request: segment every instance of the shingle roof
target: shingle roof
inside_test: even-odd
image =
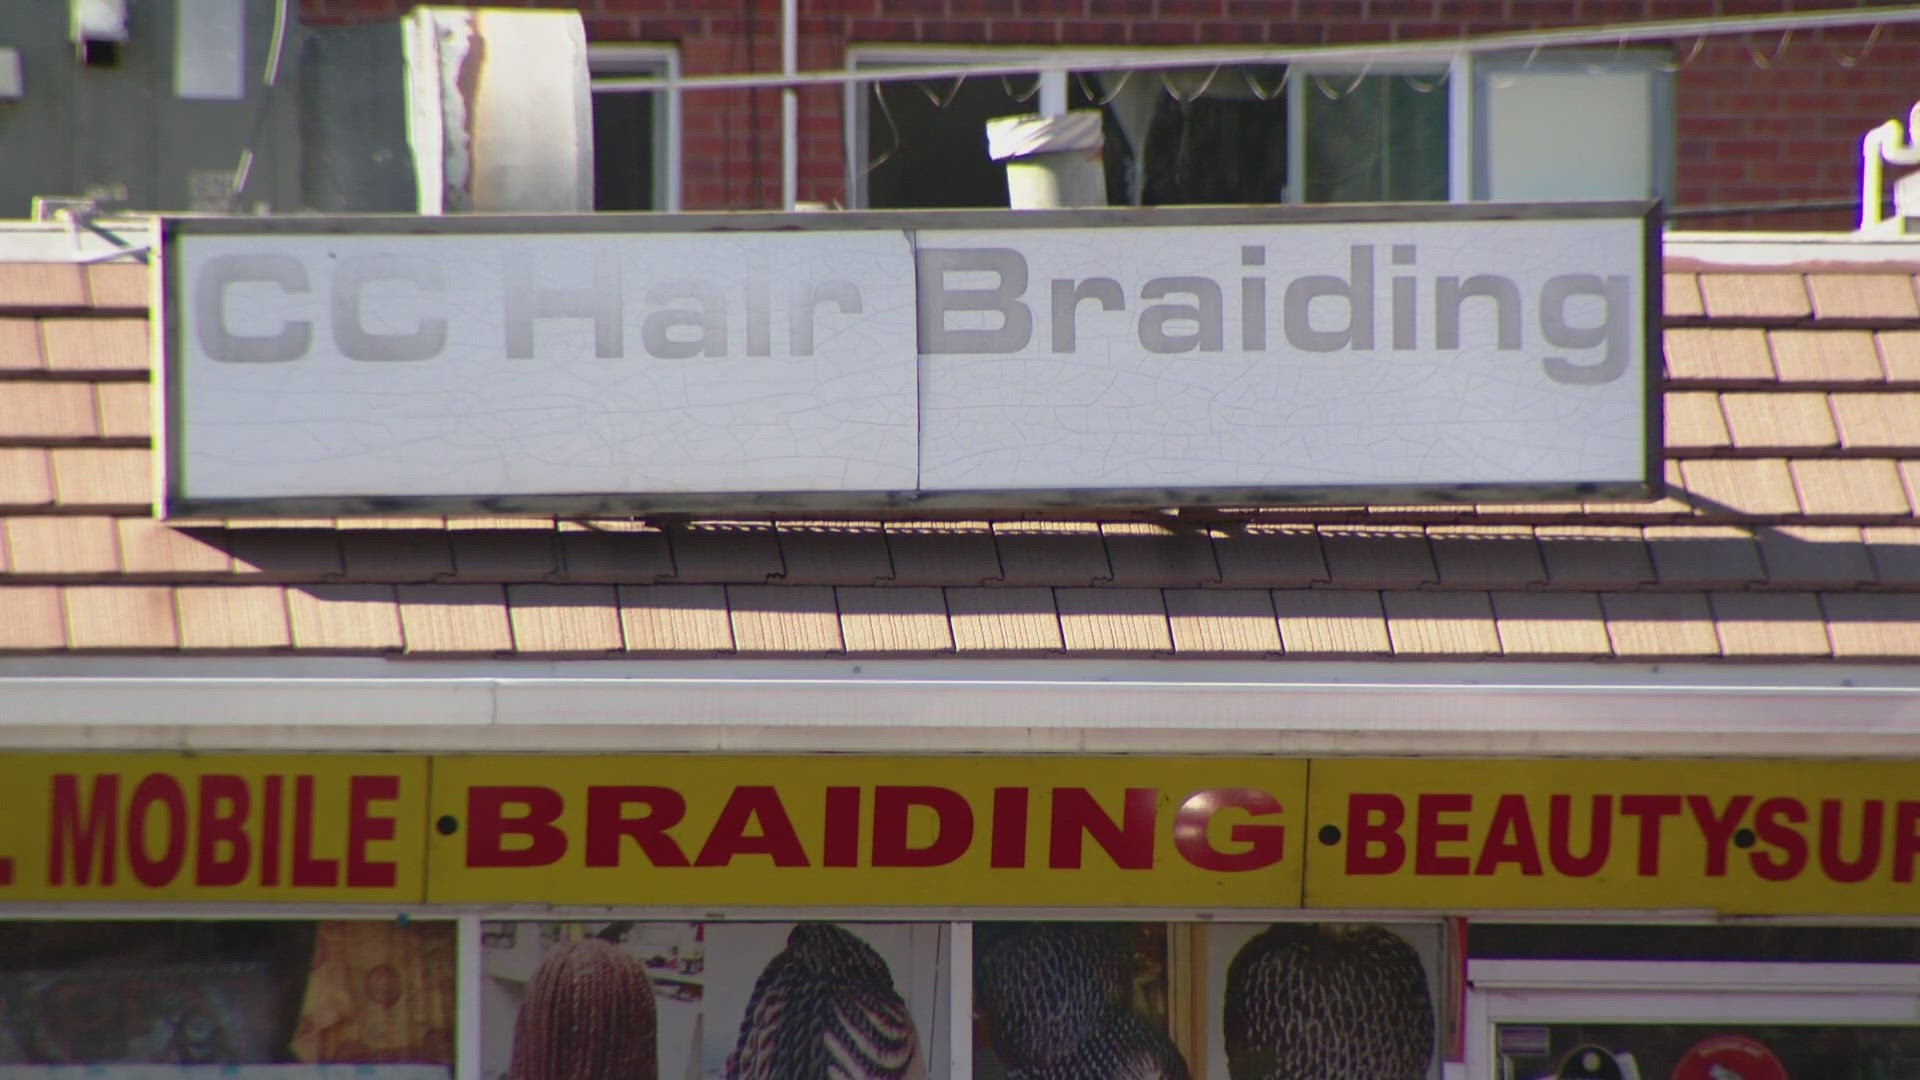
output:
[[[1115,515],[1104,521],[569,521],[487,518],[159,523],[149,519],[152,479],[147,271],[134,265],[0,264],[0,653],[524,655],[545,659],[713,655],[1327,657],[1895,660],[1920,656],[1920,301],[1912,275],[1873,267],[1667,273],[1665,416],[1668,496],[1651,502],[1269,509],[1190,516]]]

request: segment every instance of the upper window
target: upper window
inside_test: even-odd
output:
[[[1258,66],[1072,73],[1067,80],[1068,108],[1102,111],[1108,202],[1114,205],[1640,198],[1669,193],[1672,131],[1667,72],[1642,54],[1608,52],[1602,55],[1487,57],[1448,66],[1347,68]],[[879,208],[1006,206],[1005,168],[988,158],[984,126],[990,118],[1038,111],[1036,76],[858,84],[848,90],[853,204]],[[890,49],[856,51],[854,65],[956,64],[982,54]]]
[[[589,70],[593,81],[592,116],[594,147],[594,210],[603,211],[675,210],[679,203],[677,160],[678,140],[678,93],[671,90],[640,90],[607,88],[602,81],[611,78],[673,77],[677,68],[676,55],[669,47],[614,45],[589,48]]]

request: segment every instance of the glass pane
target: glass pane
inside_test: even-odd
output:
[[[274,1066],[276,1076],[323,1075],[326,1066],[353,1066],[363,1080],[443,1080],[450,1075],[454,1045],[456,931],[452,923],[262,922],[41,922],[0,924],[0,1075],[31,1078],[57,1066],[87,1066],[88,1077],[167,1075],[154,1066]]]
[[[592,114],[594,145],[595,209],[602,211],[631,211],[655,209],[654,152],[655,94],[647,92],[602,92],[592,94]]]
[[[723,1080],[761,1080],[786,1077],[943,1077],[947,1075],[947,928],[944,924],[616,922],[490,922],[482,925],[482,1075],[489,1080]]]
[[[1822,1080],[1899,1080],[1920,1075],[1920,1028],[1718,1024],[1702,1025],[1554,1023],[1497,1025],[1495,1036],[1499,1080]]]
[[[1757,926],[1538,924],[1502,924],[1474,922],[1468,939],[1470,954],[1476,958],[1525,959],[1658,960],[1920,964],[1920,927]]]
[[[974,926],[974,1076],[979,1080],[1032,1077],[1095,1080],[1123,1077],[1144,1080],[1265,1080],[1269,1078],[1365,1078],[1369,1080],[1426,1080],[1437,1075],[1440,933],[1438,927],[1343,924],[980,923]]]
[[[1655,194],[1654,139],[1654,72],[1645,68],[1609,71],[1575,70],[1498,71],[1485,74],[1480,82],[1486,101],[1486,197],[1499,201],[1646,198]]]
[[[1136,74],[1154,88],[1156,100],[1145,151],[1142,203],[1148,205],[1282,203],[1287,176],[1287,108],[1282,86],[1286,72],[1283,66],[1168,75],[1171,91],[1155,71]]]
[[[1442,201],[1448,197],[1448,96],[1445,76],[1380,75],[1358,78],[1336,74],[1309,76],[1301,90],[1305,104],[1305,200],[1315,202]]]

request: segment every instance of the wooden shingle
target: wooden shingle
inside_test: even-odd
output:
[[[1804,451],[1830,448],[1837,444],[1838,438],[1826,394],[1817,392],[1784,393],[1783,392],[1726,393],[1721,395],[1721,402],[1734,445],[1742,450],[1761,452]]]
[[[205,585],[180,587],[174,591],[180,627],[180,644],[184,650],[251,651],[287,648],[291,642],[285,590],[278,586]]]
[[[1791,516],[1800,507],[1785,459],[1768,458],[1749,460],[1689,460],[1680,465],[1690,502],[1705,515],[1724,518],[1762,518]]]
[[[1695,328],[1668,328],[1663,335],[1667,377],[1677,383],[1767,382],[1775,377],[1774,365],[1763,330],[1722,327]]]
[[[735,647],[725,588],[715,585],[671,585],[618,585],[617,590],[623,636],[629,653],[672,655],[693,655],[732,652]]]
[[[330,529],[277,530],[230,530],[225,534],[224,545],[234,558],[234,571],[237,575],[291,583],[339,580],[345,573],[341,548],[341,535]]]
[[[1421,655],[1494,655],[1502,651],[1489,596],[1482,591],[1446,592],[1404,592],[1387,590],[1381,596],[1393,652],[1398,656]]]
[[[1535,530],[1548,581],[1556,588],[1579,589],[1613,589],[1632,588],[1655,581],[1655,574],[1642,530],[1638,527],[1579,525],[1544,527]]]
[[[1868,557],[1874,567],[1873,580],[1886,587],[1920,587],[1920,526],[1901,525],[1897,526],[1868,526],[1862,530],[1867,547]]]
[[[1221,579],[1209,532],[1198,529],[1171,530],[1153,523],[1103,523],[1100,527],[1105,543],[1112,584],[1124,587],[1178,587],[1213,584]]]
[[[1837,422],[1841,444],[1851,450],[1880,450],[1920,452],[1920,392],[1884,392],[1880,393],[1836,393],[1831,396],[1832,409]]]
[[[1870,518],[1907,516],[1912,513],[1898,469],[1892,461],[1881,459],[1809,459],[1792,461],[1791,471],[1799,496],[1801,509],[1810,517]]]
[[[1064,648],[1059,616],[1052,589],[1008,587],[947,588],[946,597],[956,651],[963,653],[1028,652],[1061,652]]]
[[[845,650],[833,588],[807,586],[728,585],[726,589],[736,649],[744,653],[814,654],[839,652]]]
[[[1789,656],[1827,656],[1832,651],[1817,598],[1810,592],[1712,592],[1708,593],[1723,654],[1730,658]]]
[[[780,577],[784,572],[777,536],[771,523],[749,522],[712,522],[670,527],[664,531],[670,544],[675,569],[674,580],[684,583],[760,584]]]
[[[1697,275],[1690,273],[1667,272],[1662,275],[1663,292],[1662,313],[1669,318],[1688,318],[1704,316],[1705,310]]]
[[[907,654],[947,653],[953,651],[954,642],[943,590],[930,587],[861,587],[841,587],[836,590],[843,639],[848,653]]]
[[[1379,592],[1369,590],[1289,589],[1271,591],[1284,649],[1288,655],[1380,655],[1392,650]]]
[[[1212,545],[1222,587],[1235,588],[1257,587],[1294,588],[1326,583],[1329,577],[1317,529],[1311,527],[1248,526],[1244,528],[1214,531]]]
[[[1764,581],[1766,576],[1757,546],[1748,530],[1733,526],[1688,525],[1684,526],[1647,526],[1644,535],[1659,585],[1669,587],[1742,587]]]
[[[151,451],[139,448],[67,447],[48,450],[56,501],[63,506],[145,512],[152,504],[154,483]]]
[[[1604,657],[1613,653],[1596,593],[1584,592],[1513,592],[1497,591],[1490,594],[1501,651],[1507,656]]]
[[[1010,586],[1088,585],[1111,580],[1112,574],[1100,528],[1097,524],[1076,522],[996,522],[992,528],[1001,568],[1001,579]]]
[[[4,520],[4,531],[9,566],[13,574],[25,576],[93,576],[114,574],[121,568],[114,519],[100,516],[75,516],[71,517],[17,517]]]
[[[136,382],[103,382],[94,385],[100,436],[110,440],[145,440],[151,438],[153,405],[151,387],[146,381]]]
[[[877,524],[844,522],[782,522],[777,525],[776,533],[783,565],[782,581],[791,585],[869,585],[890,580],[893,572],[885,534]]]
[[[99,433],[93,387],[86,383],[29,381],[0,383],[0,441],[43,443],[94,439]]]
[[[16,317],[0,317],[0,372],[37,372],[44,369],[45,363],[42,351],[38,319]]]
[[[1757,272],[1753,273],[1701,273],[1699,280],[1706,314],[1710,317],[1728,319],[1790,320],[1808,317],[1812,310],[1803,276],[1796,272]]]
[[[1721,411],[1719,395],[1711,392],[1686,392],[1672,391],[1665,395],[1663,405],[1665,446],[1669,451],[1684,450],[1707,450],[1724,448],[1732,444],[1725,417]]]
[[[1704,592],[1633,593],[1599,593],[1606,629],[1614,654],[1622,658],[1700,657],[1718,655],[1720,647],[1713,620],[1713,611]]]
[[[1897,384],[1920,385],[1920,329],[1882,330],[1873,335],[1876,348],[1888,381]]]
[[[38,448],[0,448],[0,508],[28,508],[45,506],[53,502],[53,485],[48,451]]]
[[[7,307],[19,310],[46,309],[74,309],[86,307],[88,301],[82,265],[73,263],[0,262],[0,299]]]
[[[999,580],[1001,573],[998,551],[991,528],[986,522],[888,522],[883,529],[889,552],[894,585],[945,585],[972,586]]]
[[[59,588],[55,586],[0,584],[0,651],[36,651],[60,649],[67,643]]]
[[[318,584],[290,587],[286,591],[292,642],[298,650],[337,652],[382,652],[399,649],[404,644],[394,585],[358,584]]]
[[[530,583],[507,586],[508,612],[516,651],[533,654],[602,654],[624,648],[615,589],[612,585],[538,584]]]
[[[1426,529],[1440,584],[1444,588],[1513,589],[1526,588],[1546,581],[1546,571],[1534,531],[1527,526],[1471,525],[1431,525]]]
[[[1861,527],[1856,526],[1779,525],[1756,530],[1768,588],[1843,587],[1875,581],[1874,569]]]
[[[1910,660],[1920,656],[1920,602],[1910,595],[1846,593],[1827,593],[1820,598],[1835,656],[1844,659],[1867,658],[1894,658]]]
[[[396,590],[406,651],[411,654],[485,655],[512,651],[513,642],[503,586],[484,584],[400,584]]]
[[[108,262],[88,265],[86,269],[86,282],[90,306],[96,310],[146,313],[153,302],[154,271],[145,264],[130,262]]]
[[[1069,653],[1144,654],[1169,652],[1173,648],[1166,612],[1160,590],[1125,588],[1061,588],[1055,590],[1064,644]]]
[[[672,554],[664,532],[650,528],[618,529],[595,526],[581,529],[562,528],[556,535],[558,567],[555,576],[558,581],[646,584],[663,580],[673,575]]]
[[[1827,329],[1814,330],[1775,330],[1768,333],[1768,340],[1781,383],[1844,384],[1848,383],[1877,384],[1883,380],[1884,372],[1871,334],[1866,330]]]
[[[443,530],[356,530],[339,533],[340,548],[346,576],[351,580],[377,582],[433,582],[451,577],[454,571],[450,536]]]
[[[62,595],[69,647],[76,650],[145,650],[177,648],[179,641],[172,588],[162,585],[91,585],[66,587]]]
[[[1845,319],[1884,320],[1920,318],[1920,301],[1917,301],[1912,277],[1905,273],[1812,273],[1807,276],[1807,287],[1811,297],[1814,316],[1819,319]]]
[[[1332,585],[1344,588],[1413,588],[1438,581],[1438,574],[1425,531],[1417,528],[1350,526],[1331,526],[1321,528],[1321,545]]]
[[[536,528],[480,531],[448,529],[445,538],[451,549],[453,580],[469,582],[544,582],[558,573],[557,533]]]
[[[1263,589],[1221,589],[1166,589],[1163,594],[1174,652],[1184,655],[1253,655],[1281,653],[1283,649],[1271,592]]]
[[[142,318],[47,318],[41,322],[42,343],[47,369],[54,372],[116,374],[149,371],[153,367],[148,323]]]

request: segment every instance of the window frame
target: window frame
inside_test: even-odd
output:
[[[620,42],[588,45],[589,90],[591,94],[606,93],[646,94],[652,97],[654,117],[653,148],[655,167],[653,171],[653,196],[656,212],[677,212],[681,207],[681,97],[679,89],[602,91],[595,88],[602,79],[653,77],[675,81],[680,75],[678,47],[668,45]]]
[[[1672,70],[1664,51],[1643,49],[1562,50],[1540,55],[1502,51],[1463,54],[1450,62],[1298,62],[1291,64],[1286,88],[1288,116],[1288,167],[1284,203],[1303,205],[1306,179],[1305,128],[1306,95],[1314,77],[1335,78],[1369,75],[1392,75],[1445,79],[1448,98],[1448,203],[1487,201],[1490,141],[1478,136],[1488,129],[1489,98],[1481,89],[1484,81],[1505,69],[1560,71],[1601,68],[1648,69],[1653,75],[1647,128],[1654,174],[1652,197],[1670,199],[1675,189],[1676,148]],[[1054,48],[877,43],[848,46],[845,63],[848,73],[877,66],[943,65],[973,62],[1036,63],[1138,55],[1138,50],[1098,47]],[[842,90],[847,204],[851,209],[867,209],[866,163],[871,152],[870,83],[849,81]],[[1165,55],[1178,57],[1187,50],[1167,49]]]

